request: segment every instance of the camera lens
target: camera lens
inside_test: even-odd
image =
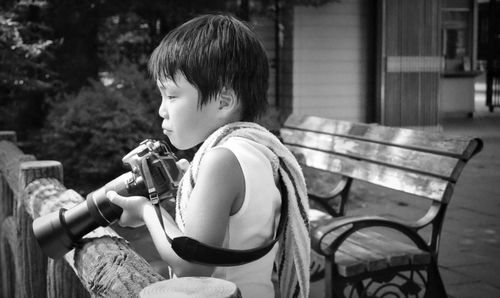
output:
[[[104,186],[93,192],[88,195],[85,201],[67,210],[63,209],[38,218],[33,221],[33,229],[34,235],[44,253],[51,258],[58,258],[64,255],[75,246],[75,243],[88,233],[100,226],[107,226],[121,217],[122,209],[113,203],[106,197],[106,193],[112,190],[121,195],[142,195],[146,194],[146,189],[141,177],[135,177],[132,172],[128,172],[111,181]]]

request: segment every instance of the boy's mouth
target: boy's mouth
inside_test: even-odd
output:
[[[161,126],[163,131],[165,132],[166,131],[171,132],[172,130],[163,125]]]

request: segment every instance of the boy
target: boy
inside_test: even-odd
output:
[[[243,23],[232,16],[222,15],[204,15],[191,20],[169,33],[155,50],[150,58],[149,69],[157,83],[162,99],[158,114],[163,118],[162,128],[172,144],[180,150],[194,147],[202,143],[180,183],[177,195],[175,220],[163,209],[164,231],[149,200],[143,197],[122,197],[111,191],[108,195],[111,201],[125,209],[119,221],[121,225],[134,226],[145,224],[162,259],[166,261],[176,276],[213,276],[234,282],[245,297],[274,297],[276,290],[283,297],[307,297],[309,288],[309,242],[307,213],[308,205],[304,180],[299,166],[289,151],[269,132],[252,121],[264,112],[267,105],[268,63],[264,49],[254,33]],[[243,265],[224,267],[188,262],[176,255],[166,237],[165,233],[171,238],[186,236],[211,246],[243,250],[262,246],[279,236],[279,242],[264,257]],[[280,216],[287,216],[287,222],[282,235],[275,235]],[[278,277],[279,288],[274,289],[272,281],[273,267]],[[286,214],[279,214],[283,199],[287,202]],[[280,193],[280,180],[286,186],[286,193]]]

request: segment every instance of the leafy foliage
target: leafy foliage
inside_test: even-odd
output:
[[[15,130],[21,135],[29,134],[30,129],[34,126],[40,126],[40,120],[45,112],[43,101],[45,94],[57,92],[60,86],[60,82],[55,72],[51,69],[50,64],[54,59],[54,51],[59,44],[58,40],[54,39],[51,28],[47,26],[43,20],[45,2],[28,2],[20,1],[0,10],[0,99],[0,127]]]
[[[119,66],[114,73],[114,79],[106,86],[100,81],[91,80],[90,85],[81,89],[78,93],[62,95],[55,99],[43,133],[44,137],[39,151],[45,152],[45,158],[60,160],[63,164],[66,172],[65,184],[73,188],[88,191],[92,189],[125,171],[120,158],[137,146],[139,142],[146,138],[158,138],[160,131],[159,118],[156,114],[157,99],[152,99],[156,94],[153,85],[135,65],[127,63]]]
[[[132,12],[114,15],[103,20],[98,33],[98,40],[100,45],[99,50],[99,55],[102,62],[101,68],[112,68],[118,65],[124,61],[130,61],[141,66],[145,65],[149,56],[149,50],[151,43],[151,38],[149,35],[149,26],[147,22],[136,14]]]

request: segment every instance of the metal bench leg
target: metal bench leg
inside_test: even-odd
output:
[[[437,264],[433,261],[429,266],[427,272],[428,279],[428,283],[426,291],[425,298],[444,298],[448,297],[442,280],[440,274]]]
[[[331,288],[326,290],[328,291],[327,292],[325,297],[338,298],[345,298],[344,291],[347,285],[347,284],[344,283],[337,279],[333,280],[331,280]]]
[[[345,297],[343,291],[347,285],[338,274],[335,264],[332,264],[330,260],[326,258],[325,263],[325,275],[324,279],[325,283],[325,298],[341,298]]]

